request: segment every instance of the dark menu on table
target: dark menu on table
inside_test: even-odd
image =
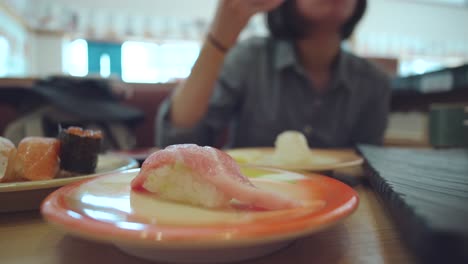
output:
[[[366,169],[371,185],[376,191],[398,226],[404,241],[413,252],[418,256],[422,263],[468,263],[468,149],[441,149],[437,150],[421,149],[387,148],[363,145],[357,148],[366,160]]]

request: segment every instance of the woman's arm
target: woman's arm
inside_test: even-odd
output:
[[[224,49],[228,50],[235,44],[240,33],[253,15],[259,12],[269,11],[280,5],[285,0],[220,0],[216,14],[209,33],[214,42],[208,38],[204,43],[198,58],[189,77],[177,87],[171,99],[170,114],[170,121],[174,126],[184,128],[190,128],[196,125],[203,117],[207,110],[209,100],[213,92],[218,76],[223,64],[225,53]],[[215,42],[225,48],[219,48]]]

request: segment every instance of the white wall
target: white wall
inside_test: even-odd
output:
[[[365,33],[383,32],[390,34],[408,35],[418,37],[425,39],[443,39],[468,40],[468,7],[452,6],[448,5],[424,3],[424,1],[406,0],[368,0],[368,10],[360,26],[358,31]],[[69,4],[81,8],[87,8],[91,7],[97,10],[106,10],[111,13],[114,11],[120,13],[137,14],[145,16],[157,16],[178,17],[182,18],[189,17],[198,17],[211,19],[216,8],[217,0],[104,0],[37,0],[37,5],[44,3],[47,8],[53,8],[54,3],[65,5]]]
[[[92,7],[98,10],[106,10],[110,12],[115,11],[119,13],[136,14],[146,16],[166,16],[185,17],[189,16],[204,17],[211,17],[213,14],[218,0],[82,0],[78,1],[72,0],[35,0],[40,4],[44,3],[53,5],[53,3],[57,3],[61,5],[70,5],[77,8],[87,8]]]
[[[377,50],[385,55],[392,56],[399,55],[409,51],[400,47],[409,45],[413,54],[420,55],[424,53],[436,53],[440,56],[453,55],[455,49],[455,56],[461,56],[458,54],[468,54],[468,8],[429,4],[417,1],[401,0],[368,0],[368,10],[363,20],[357,29],[356,33],[357,43],[363,46],[370,44],[375,46],[376,42],[384,43],[387,49],[390,44],[392,52]],[[83,9],[104,10],[110,14],[115,12],[154,17],[175,17],[182,18],[193,17],[211,20],[216,7],[217,0],[96,0],[37,0],[33,2],[38,9],[43,8],[54,9],[54,2],[60,6],[69,5]],[[33,51],[31,73],[42,75],[50,73],[59,73],[62,69],[62,40],[56,36],[34,36],[30,42],[33,47]]]
[[[363,32],[385,32],[391,34],[410,35],[419,37],[425,39],[441,39],[468,40],[468,6],[464,7],[438,4],[427,4],[423,2],[403,0],[368,0],[369,6],[366,15],[361,24],[359,30]]]
[[[33,55],[30,60],[32,65],[29,75],[41,77],[44,77],[48,75],[56,75],[62,73],[62,46],[63,40],[62,36],[58,35],[54,35],[48,34],[44,35],[38,34],[34,34],[31,39],[33,46]]]
[[[448,56],[464,54],[468,59],[468,7],[452,5],[432,4],[417,1],[401,0],[368,0],[368,9],[364,18],[357,29],[356,34],[358,45],[362,46],[363,42],[367,45],[381,45],[386,45],[385,49],[391,49],[396,50],[392,53],[403,53],[410,52],[424,55],[427,53],[431,53],[437,56]],[[371,52],[380,52],[380,50],[372,50]]]

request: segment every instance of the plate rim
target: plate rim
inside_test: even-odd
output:
[[[127,157],[133,158],[137,160],[143,160],[156,151],[157,151],[162,149],[158,147],[148,147],[146,148],[138,148],[126,150],[121,150],[109,151],[108,153],[117,155]]]
[[[110,171],[108,171],[90,174],[78,176],[62,178],[56,178],[48,180],[34,181],[13,182],[9,183],[0,183],[0,193],[7,193],[36,190],[60,187],[72,183],[86,179],[100,176],[104,175],[108,173],[113,173],[127,170],[135,168],[139,166],[138,162],[133,158],[122,156],[115,155],[111,154],[100,154],[99,157],[109,157],[120,158],[126,164],[122,166]]]
[[[257,166],[265,166],[278,169],[298,171],[315,172],[327,171],[332,170],[351,167],[358,166],[362,165],[364,162],[364,158],[351,149],[335,148],[310,148],[310,152],[338,153],[341,155],[347,155],[356,157],[354,160],[346,161],[341,162],[334,165],[313,166],[313,169],[309,166],[286,166],[265,164],[261,164],[249,162],[238,162],[234,156],[233,159],[240,164],[249,164]],[[259,151],[272,152],[276,149],[273,147],[243,147],[239,148],[226,149],[225,152],[230,155],[231,152],[250,151]]]
[[[79,214],[69,208],[59,206],[64,201],[64,195],[84,184],[102,177],[108,177],[117,174],[137,172],[139,169],[117,172],[110,172],[100,176],[67,185],[59,189],[48,195],[41,205],[41,213],[47,222],[69,233],[92,240],[122,245],[145,247],[156,247],[162,249],[207,249],[245,246],[254,245],[265,244],[296,239],[319,231],[325,229],[342,221],[356,211],[359,205],[359,196],[354,189],[341,182],[326,176],[313,173],[299,173],[305,176],[312,174],[321,177],[338,185],[339,187],[347,189],[348,195],[344,202],[329,212],[317,216],[309,216],[309,218],[299,217],[301,222],[297,220],[293,223],[295,227],[294,231],[290,231],[283,233],[279,231],[274,231],[277,233],[258,236],[246,235],[227,238],[222,238],[219,232],[216,237],[211,234],[202,238],[194,239],[166,238],[159,241],[149,236],[143,237],[141,231],[124,229],[117,227],[111,223],[94,219],[82,214]],[[92,226],[97,223],[98,225],[97,231],[104,225],[111,229],[119,230],[119,232],[111,232],[95,233],[96,226]],[[176,229],[180,231],[184,227],[173,226],[169,226],[169,229]],[[158,229],[155,225],[145,224],[146,225],[152,227],[151,232]],[[274,168],[262,167],[262,169],[273,170],[279,170]],[[190,228],[197,229],[202,229],[207,227],[198,227],[190,226]],[[74,214],[80,215],[78,219],[72,216]],[[231,225],[224,226],[228,231]],[[306,176],[304,180],[310,180]],[[159,228],[160,232],[165,231]],[[81,228],[76,228],[77,224]],[[310,213],[314,215],[316,212]],[[297,226],[302,227],[298,229]]]

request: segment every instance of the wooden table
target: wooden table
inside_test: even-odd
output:
[[[361,199],[359,208],[353,215],[342,222],[326,230],[295,242],[290,246],[268,256],[244,262],[249,264],[284,263],[296,264],[307,263],[361,263],[414,263],[415,259],[402,243],[401,238],[389,216],[376,196],[370,188],[363,185],[356,187]],[[111,245],[97,243],[73,237],[55,229],[43,221],[38,211],[29,212],[0,214],[0,263],[9,264],[56,264],[60,263],[75,264],[81,263],[98,264],[106,263],[119,264],[131,264],[154,263],[127,256]]]

